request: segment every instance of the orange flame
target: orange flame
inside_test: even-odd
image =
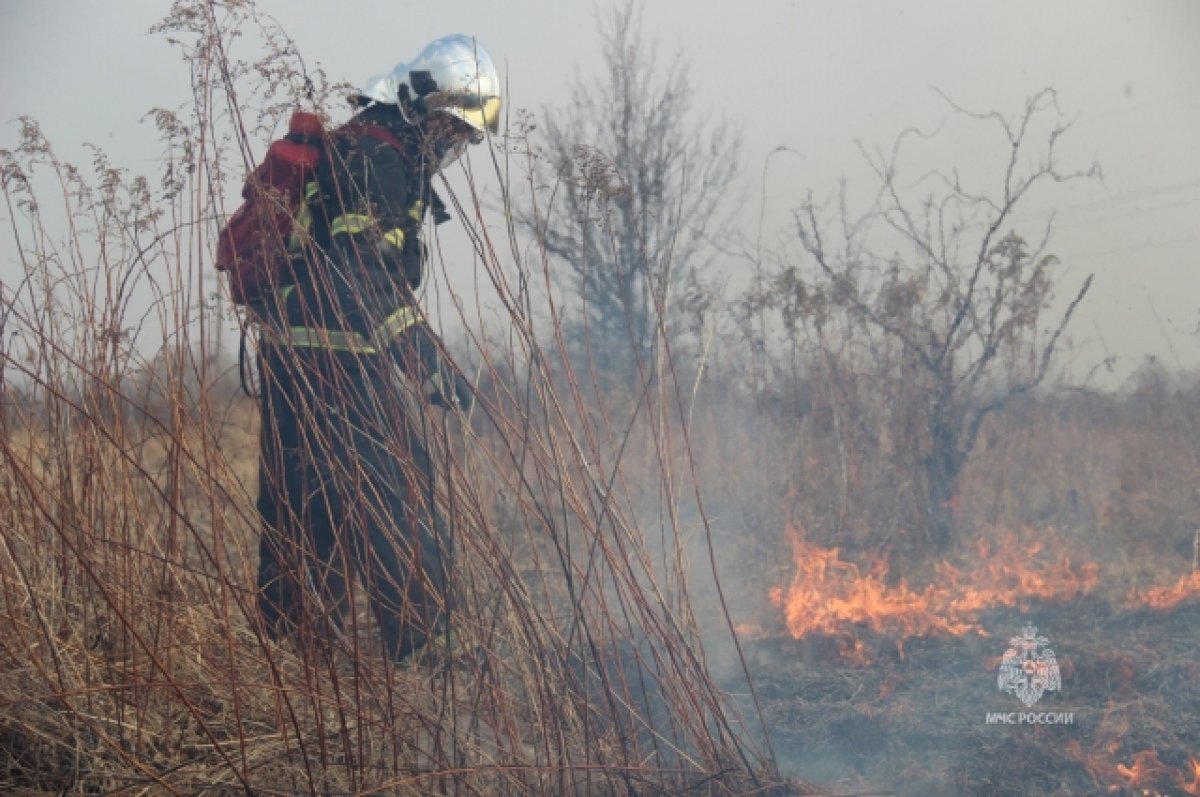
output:
[[[823,548],[806,541],[798,528],[788,525],[796,569],[790,585],[772,589],[769,599],[783,610],[788,630],[797,639],[813,633],[842,635],[855,626],[902,637],[930,636],[941,633],[955,635],[982,631],[976,618],[983,609],[1018,605],[1029,599],[1069,600],[1094,589],[1099,568],[1091,563],[1074,567],[1065,552],[1057,550],[1047,557],[1044,541],[1006,533],[995,546],[981,540],[977,552],[978,564],[966,571],[946,562],[937,564],[935,582],[918,590],[901,581],[893,586],[887,583],[887,566],[878,559],[863,572],[855,563],[842,560],[838,548]]]
[[[1200,570],[1183,576],[1174,584],[1164,587],[1153,587],[1143,592],[1136,589],[1130,590],[1129,601],[1156,609],[1163,610],[1168,610],[1191,598],[1200,597]]]
[[[1147,750],[1135,753],[1129,766],[1122,763],[1113,764],[1101,751],[1089,755],[1077,741],[1072,740],[1066,744],[1068,753],[1082,764],[1096,783],[1107,786],[1108,791],[1115,792],[1128,787],[1169,785],[1178,788],[1186,795],[1200,795],[1200,760],[1191,755],[1189,762],[1190,774],[1173,768],[1163,763],[1155,750]],[[1112,755],[1115,751],[1108,749],[1108,756]]]
[[[1185,794],[1200,796],[1200,759],[1190,755],[1189,760],[1189,764],[1191,771],[1191,783],[1181,783],[1181,788]]]
[[[1082,764],[1088,773],[1097,784],[1116,784],[1121,778],[1115,766],[1108,760],[1098,755],[1089,755],[1075,739],[1066,743],[1067,750],[1070,755]],[[1112,791],[1119,787],[1114,785]]]
[[[1129,767],[1122,764],[1116,766],[1116,772],[1132,786],[1143,785],[1156,781],[1171,770],[1159,760],[1157,752],[1153,750],[1148,750],[1133,754],[1133,766]]]

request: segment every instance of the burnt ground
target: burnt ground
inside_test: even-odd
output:
[[[1200,775],[1193,771],[1192,757],[1200,758],[1200,603],[1194,600],[1170,611],[1130,610],[1091,596],[1074,602],[994,611],[980,618],[986,634],[908,640],[902,645],[864,630],[856,634],[867,662],[847,663],[848,638],[815,637],[798,641],[781,636],[745,642],[745,650],[782,771],[818,784],[830,794],[887,794],[928,797],[944,795],[1200,795]],[[1062,676],[1062,690],[1047,693],[1031,709],[997,687],[998,666],[1009,641],[1027,622],[1036,625],[1056,654]],[[1071,713],[1073,724],[987,724],[987,713]]]

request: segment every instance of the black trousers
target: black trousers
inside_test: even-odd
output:
[[[293,634],[310,641],[326,640],[343,622],[357,588],[364,590],[390,655],[399,660],[445,629],[448,615],[445,537],[433,501],[433,474],[428,450],[416,424],[403,412],[393,372],[377,363],[318,351],[304,354],[264,347],[259,360],[262,383],[258,511],[262,522],[258,581],[260,613],[268,633],[275,638]]]

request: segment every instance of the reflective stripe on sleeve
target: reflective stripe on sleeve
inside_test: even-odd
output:
[[[405,234],[402,228],[397,227],[383,234],[383,238],[391,245],[398,249],[403,249],[405,238]]]
[[[376,219],[367,214],[347,213],[333,219],[330,223],[330,235],[347,234],[354,234],[365,231],[377,223]],[[406,237],[402,228],[397,227],[383,234],[384,238],[390,243],[398,248],[402,248]],[[423,201],[417,199],[407,212],[408,217],[420,224],[424,216],[425,206]],[[315,183],[311,185],[315,188]]]
[[[371,227],[375,220],[370,215],[348,213],[337,217],[330,222],[330,235],[337,235],[342,233],[353,234],[361,232]]]

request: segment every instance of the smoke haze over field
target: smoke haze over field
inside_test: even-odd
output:
[[[808,191],[829,196],[846,174],[852,195],[864,168],[855,143],[887,149],[898,132],[911,125],[929,131],[944,126],[937,163],[966,166],[1003,154],[1004,141],[959,136],[951,109],[931,86],[968,109],[1016,114],[1028,96],[1047,86],[1056,87],[1064,116],[1076,122],[1058,148],[1065,170],[1101,164],[1105,179],[1052,187],[1031,198],[1018,219],[1035,238],[1049,211],[1057,211],[1057,235],[1052,247],[1069,269],[1058,294],[1064,302],[1090,272],[1097,282],[1069,331],[1079,349],[1066,354],[1077,378],[1109,352],[1119,358],[1112,385],[1152,354],[1170,366],[1196,367],[1200,301],[1200,233],[1195,222],[1200,186],[1200,5],[1188,1],[1132,3],[1058,2],[957,3],[938,0],[898,3],[767,1],[732,6],[724,3],[653,0],[644,7],[644,35],[659,44],[662,61],[680,52],[688,59],[696,109],[740,124],[744,137],[742,230],[771,250],[797,252],[789,215]],[[100,4],[13,1],[7,4],[0,42],[0,148],[18,143],[20,114],[35,117],[66,159],[86,165],[92,158],[80,145],[90,141],[110,153],[115,163],[154,176],[159,147],[151,124],[138,122],[151,107],[180,107],[190,100],[190,75],[171,45],[145,31],[168,11],[167,3],[130,0]],[[506,3],[346,2],[334,7],[305,0],[264,0],[258,4],[294,37],[307,63],[356,84],[412,56],[426,40],[455,30],[476,34],[498,61],[509,83],[509,109],[541,110],[566,104],[571,77],[599,75],[601,60],[595,17],[610,4],[516,0]],[[0,275],[8,283],[16,272],[13,252],[0,252]],[[749,268],[746,260],[731,255],[722,266],[734,275]]]

